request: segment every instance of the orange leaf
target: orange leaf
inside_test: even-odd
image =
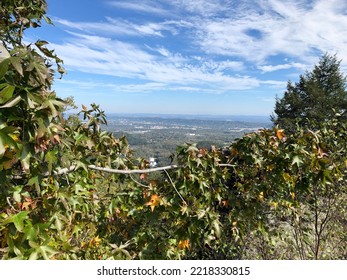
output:
[[[159,205],[160,201],[160,197],[156,194],[155,194],[151,196],[150,201],[145,204],[146,206],[150,206],[152,212],[153,212],[155,207]]]
[[[282,140],[284,137],[284,130],[282,129],[278,129],[276,132],[276,134],[279,140]]]
[[[189,249],[190,245],[190,243],[189,239],[185,239],[187,240],[180,240],[178,244],[178,249],[183,250],[186,248]]]
[[[226,207],[225,208],[229,206],[229,202],[226,198],[225,200],[222,200],[221,203],[222,207]]]
[[[25,201],[27,202],[23,202],[21,205],[21,209],[24,210],[29,210],[31,203],[32,202]]]

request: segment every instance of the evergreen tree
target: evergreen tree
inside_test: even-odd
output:
[[[307,72],[300,76],[299,82],[293,84],[291,81],[288,82],[286,90],[282,99],[277,98],[274,112],[276,113],[270,117],[276,126],[277,125],[287,130],[291,131],[295,130],[297,125],[302,126],[311,126],[316,123],[320,123],[332,118],[338,113],[343,119],[347,119],[347,106],[346,77],[341,71],[340,66],[340,62],[335,55],[331,55],[325,54],[311,72]]]

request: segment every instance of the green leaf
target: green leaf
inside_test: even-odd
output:
[[[3,84],[1,85],[0,86],[0,90],[1,88],[0,95],[0,104],[2,104],[6,102],[10,99],[12,98],[15,87],[11,85],[7,84]]]
[[[30,150],[30,146],[27,144],[23,146],[23,149],[20,158],[21,163],[22,167],[25,172],[28,172],[30,168],[30,163],[31,155],[32,155]]]
[[[4,77],[7,72],[8,68],[10,62],[9,59],[4,59],[0,64],[0,80]]]
[[[37,176],[30,178],[27,184],[27,185],[31,186],[34,185],[38,196],[42,193],[41,192],[39,181],[39,177]],[[28,168],[30,167],[26,166],[24,167]],[[29,160],[30,162],[30,158],[29,156]]]
[[[6,108],[10,108],[15,106],[16,105],[22,100],[21,96],[18,96],[14,98],[9,101],[5,104],[1,106],[0,105],[0,109]]]
[[[22,186],[17,186],[16,188],[15,186],[15,191],[13,193],[13,198],[17,203],[21,201],[21,198]]]
[[[29,66],[28,71],[33,71],[31,70],[35,69],[37,79],[40,83],[45,84],[46,80],[49,75],[49,72],[47,66],[42,62],[35,60],[31,62]]]
[[[38,258],[38,253],[36,250],[30,254],[29,259],[30,260],[37,260]]]
[[[219,238],[221,237],[221,233],[220,224],[218,220],[214,220],[213,222],[213,226],[215,233],[216,237]]]
[[[41,47],[45,45],[49,44],[48,41],[42,40],[38,40],[35,44],[36,46]]]
[[[54,25],[51,19],[45,15],[43,15],[43,17],[46,22],[47,23],[53,25]]]
[[[292,164],[290,165],[295,165],[296,163],[297,167],[300,167],[303,162],[300,158],[300,157],[296,155],[296,156],[293,157]]]
[[[10,61],[12,65],[18,73],[22,76],[23,76],[23,71],[21,58],[17,57],[12,57],[11,56]]]
[[[53,167],[53,163],[57,161],[57,158],[55,154],[56,154],[56,151],[49,151],[45,156],[45,160],[48,164],[48,169],[51,174]]]
[[[24,220],[27,219],[29,212],[27,211],[23,211],[15,215],[11,216],[4,221],[3,224],[6,224],[13,223],[18,231],[21,232],[23,232],[24,226]]]
[[[39,232],[32,226],[27,226],[24,230],[25,235],[24,236],[23,240],[30,240],[30,241],[38,239],[37,238],[37,236]]]
[[[0,44],[0,62],[2,62],[8,58],[10,57],[10,55],[6,48],[5,48],[3,44]]]
[[[57,214],[54,216],[55,221],[54,224],[55,224],[55,228],[60,232],[62,229],[62,223]]]
[[[64,67],[62,67],[59,63],[58,66],[58,72],[62,75],[67,73]]]
[[[46,245],[42,245],[44,246],[41,246],[36,250],[42,255],[43,259],[47,260],[51,259],[54,255],[58,253],[58,252],[53,249],[50,247]]]
[[[0,130],[0,156],[1,158],[4,154],[6,150],[6,146],[10,146],[16,149],[18,149],[17,143],[10,137],[6,131],[6,127]]]

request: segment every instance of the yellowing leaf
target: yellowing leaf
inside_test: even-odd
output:
[[[187,240],[180,240],[178,244],[178,249],[183,250],[186,248],[189,249],[190,247],[190,243],[189,239],[185,239]]]
[[[258,198],[260,201],[264,201],[264,196],[263,192],[260,192],[258,196]]]
[[[283,129],[279,129],[276,131],[276,135],[279,140],[282,140],[284,137],[284,130]]]
[[[153,212],[155,207],[159,205],[160,201],[160,197],[156,194],[155,194],[151,196],[150,201],[145,204],[146,206],[150,206],[152,212]]]
[[[13,158],[7,161],[4,161],[3,164],[3,168],[6,170],[11,169],[13,165],[17,163],[18,161],[18,159],[14,156]]]
[[[287,182],[292,180],[292,178],[290,174],[285,172],[282,174],[282,175],[285,181]]]
[[[278,202],[272,202],[270,203],[272,207],[273,206],[274,209],[276,210],[278,206]]]
[[[15,141],[18,142],[19,138],[18,135],[12,134],[8,135]]]
[[[100,244],[102,240],[98,237],[100,236],[97,236],[93,238],[89,241],[89,246],[93,248],[94,247],[98,247]]]

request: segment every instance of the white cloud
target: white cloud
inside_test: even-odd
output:
[[[286,88],[287,82],[285,81],[268,80],[267,80],[261,81],[261,84],[264,85],[268,85],[273,88],[282,89],[284,90]]]
[[[176,6],[177,9],[185,10],[187,12],[204,17],[204,18],[218,15],[218,14],[222,13],[228,8],[230,8],[232,1],[228,0],[196,0],[192,1],[178,0],[172,0],[171,3],[172,5]]]
[[[318,56],[326,52],[336,53],[347,63],[347,18],[346,14],[347,2],[343,0],[333,0],[329,1],[321,0],[312,1],[304,0],[265,0],[256,2],[247,0],[237,2],[229,0],[200,0],[192,1],[174,0],[169,2],[157,0],[135,3],[124,1],[110,1],[112,6],[119,8],[155,13],[166,19],[160,21],[158,17],[155,22],[151,19],[137,24],[120,18],[107,17],[105,22],[72,22],[58,19],[58,22],[69,28],[73,28],[88,33],[109,36],[115,35],[156,37],[161,38],[180,35],[179,39],[187,40],[192,48],[198,47],[208,55],[222,55],[233,59],[237,58],[255,63],[259,66],[266,65],[271,57],[278,55],[284,55],[292,57],[297,61],[305,64],[312,63],[312,56],[316,62]]]
[[[115,19],[110,17],[106,17],[106,21],[102,22],[73,22],[68,20],[57,18],[54,19],[54,22],[62,25],[69,30],[72,29],[78,30],[90,34],[104,34],[108,36],[116,35],[129,36],[151,36],[164,37],[163,32],[167,31],[176,36],[179,32],[179,29],[184,27],[189,26],[189,23],[184,21],[166,21],[155,23],[150,22],[141,24],[136,24],[127,20],[121,19]]]
[[[242,1],[220,0],[193,1],[173,0],[167,7],[173,8],[172,13],[168,13],[162,1],[144,1],[136,5],[123,1],[111,1],[113,7],[158,15],[155,21],[149,19],[135,22],[114,17],[107,17],[104,22],[74,22],[58,19],[59,23],[69,30],[69,36],[63,44],[52,45],[63,59],[68,69],[89,73],[107,75],[113,77],[131,79],[124,83],[104,84],[99,86],[113,91],[126,92],[177,91],[184,92],[200,92],[217,94],[233,91],[257,90],[263,87],[280,91],[285,88],[287,82],[275,79],[263,80],[255,77],[260,73],[272,73],[284,69],[304,70],[316,63],[319,55],[326,52],[337,52],[338,57],[344,59],[343,69],[347,69],[347,3],[342,0],[322,1],[266,0],[254,2],[249,0]],[[247,70],[253,76],[243,75]],[[160,21],[159,15],[166,18]],[[127,42],[127,36],[133,36]]]
[[[222,92],[230,90],[243,90],[259,86],[260,82],[256,79],[248,76],[230,75],[225,74],[221,71],[230,68],[241,68],[243,63],[230,61],[215,62],[203,60],[200,64],[195,64],[189,59],[173,53],[164,48],[157,48],[157,54],[151,52],[147,52],[136,45],[98,36],[89,35],[74,33],[69,33],[75,37],[67,43],[60,45],[52,45],[63,59],[68,69],[97,74],[103,74],[117,77],[139,79],[146,83],[154,83],[161,86],[165,83],[165,88],[168,89],[180,86],[185,86],[209,89],[214,92]]]
[[[263,64],[269,57],[280,54],[289,55],[305,61],[305,56],[315,55],[316,56],[326,52],[336,52],[345,58],[347,50],[347,18],[346,14],[347,2],[343,0],[324,1],[320,0],[314,2],[289,0],[285,1],[276,0],[260,1],[261,7],[246,5],[249,1],[244,1],[244,5],[237,6],[236,14],[228,17],[204,19],[196,24],[199,43],[203,50],[209,53],[241,57],[249,61]],[[258,36],[251,36],[247,30],[257,30]]]
[[[300,63],[285,63],[287,64],[271,65],[264,65],[258,66],[258,70],[259,69],[264,73],[287,69],[296,68],[303,70],[307,69],[307,65]]]
[[[170,11],[158,5],[159,4],[155,1],[142,1],[134,3],[133,2],[121,1],[110,1],[109,4],[117,8],[125,9],[127,10],[131,10],[143,13],[149,13],[153,14],[166,15],[170,14]]]

